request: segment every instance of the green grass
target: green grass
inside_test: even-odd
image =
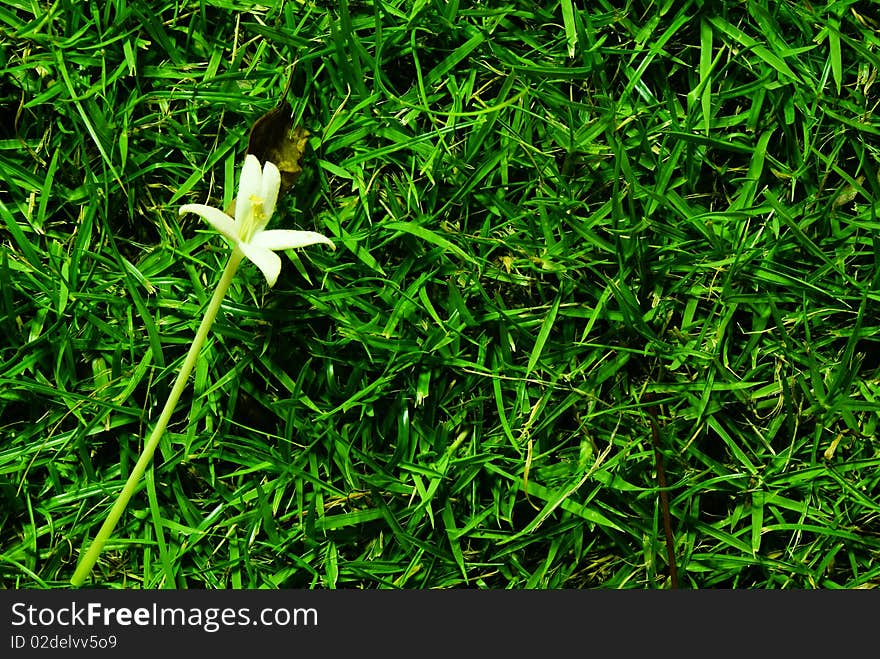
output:
[[[670,586],[652,443],[651,406],[656,405],[682,587],[868,588],[880,585],[880,450],[876,439],[880,394],[880,285],[878,24],[870,3],[565,1],[267,3],[261,9],[233,0],[137,3],[12,0],[0,7],[0,569],[0,587],[67,587],[82,542],[92,537],[118,493],[165,398],[226,259],[225,242],[194,216],[177,216],[180,204],[231,202],[251,123],[277,103],[292,67],[294,115],[312,133],[302,175],[273,226],[322,231],[338,249],[289,252],[278,283],[271,292],[253,265],[238,274],[155,460],[93,573],[93,584],[106,587],[661,588]]]

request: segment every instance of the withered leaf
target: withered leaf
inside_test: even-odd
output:
[[[832,206],[835,208],[845,205],[853,201],[859,193],[858,187],[849,184],[844,187],[842,192],[834,199]],[[865,176],[860,176],[855,179],[856,185],[861,186],[865,179]]]
[[[259,118],[252,127],[249,138],[247,152],[256,156],[261,162],[270,161],[277,166],[281,174],[281,187],[278,195],[283,195],[297,180],[302,170],[300,162],[307,145],[308,130],[293,125],[290,105],[285,99],[280,104]]]

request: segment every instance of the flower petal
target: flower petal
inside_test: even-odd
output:
[[[195,213],[207,221],[219,232],[234,243],[238,241],[238,228],[233,218],[220,210],[210,206],[199,204],[188,204],[180,207],[179,212],[182,214],[189,212]]]
[[[236,245],[245,255],[249,259],[262,271],[270,288],[274,286],[280,273],[281,265],[281,260],[274,252],[267,248],[241,242]]]
[[[276,165],[272,162],[266,161],[263,168],[262,181],[261,197],[263,201],[263,215],[265,223],[257,229],[262,229],[268,222],[274,212],[279,192],[281,181],[281,175]]]
[[[309,245],[321,243],[326,244],[335,250],[335,245],[331,240],[319,233],[308,231],[280,230],[270,230],[258,232],[251,241],[251,245],[276,251],[281,250],[304,247]]]
[[[262,183],[262,174],[258,159],[252,154],[248,154],[244,163],[239,183],[239,188],[235,210],[235,220],[239,223],[243,223],[250,213],[253,205],[251,197],[261,195]]]

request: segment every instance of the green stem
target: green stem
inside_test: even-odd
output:
[[[88,550],[83,556],[71,580],[71,584],[76,587],[83,584],[97,560],[99,555],[114,529],[151,461],[156,448],[165,430],[195,364],[203,344],[220,308],[223,299],[243,257],[242,252],[236,247],[230,256],[221,278],[207,308],[204,316],[160,416],[123,488],[108,514],[103,524]]]

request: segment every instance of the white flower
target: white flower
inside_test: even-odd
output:
[[[275,251],[297,248],[319,243],[324,243],[335,249],[333,242],[319,233],[308,231],[280,230],[264,230],[275,209],[281,181],[280,173],[276,165],[267,161],[261,171],[258,159],[253,154],[248,154],[243,165],[235,207],[235,218],[216,208],[200,204],[181,205],[180,214],[191,212],[201,216],[226,238],[262,271],[270,287],[274,286],[280,273],[281,261]]]

